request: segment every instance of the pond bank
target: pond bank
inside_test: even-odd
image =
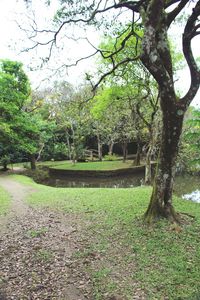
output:
[[[79,170],[67,169],[63,169],[49,168],[49,174],[55,176],[71,176],[76,177],[74,176],[81,177],[103,177],[118,176],[134,174],[141,173],[141,172],[144,173],[145,169],[145,165],[140,165],[142,166],[136,166],[129,168],[124,168],[112,170]]]

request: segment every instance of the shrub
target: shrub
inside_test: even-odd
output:
[[[110,155],[112,154],[109,154],[104,156],[104,160],[109,161],[114,161],[118,159],[118,156],[114,154]]]

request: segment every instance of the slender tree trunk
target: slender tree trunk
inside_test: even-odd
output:
[[[102,160],[102,146],[101,142],[98,142],[98,157],[101,162]]]
[[[150,202],[147,210],[145,214],[145,218],[148,223],[159,218],[163,217],[172,220],[170,221],[178,222],[178,218],[176,214],[172,205],[172,196],[174,179],[175,171],[175,164],[178,151],[178,147],[181,133],[182,129],[183,118],[183,114],[180,115],[178,109],[173,105],[170,107],[168,107],[168,111],[163,112],[163,126],[162,131],[160,151],[158,161],[153,189]]]
[[[114,142],[112,141],[110,141],[109,145],[108,143],[109,150],[108,154],[110,155],[114,154],[113,153]]]
[[[150,185],[152,182],[152,171],[151,167],[152,153],[155,147],[156,139],[153,134],[152,125],[150,128],[149,126],[150,140],[148,150],[146,154],[145,169],[145,183],[146,185]],[[156,130],[158,130],[157,127]],[[156,134],[155,135],[156,137]]]
[[[102,160],[102,142],[101,141],[100,136],[101,135],[97,134],[97,138],[98,148],[98,157],[101,162]]]
[[[139,166],[140,165],[141,155],[141,143],[139,142],[137,142],[137,151],[136,156],[134,160],[134,164],[135,166]]]
[[[43,151],[45,145],[46,144],[42,143],[39,151],[38,150],[38,155],[36,161],[38,162],[40,160],[42,151]]]
[[[67,141],[67,145],[68,149],[69,160],[72,160],[72,154],[70,142],[68,134],[66,137]]]
[[[151,184],[152,179],[151,164],[151,151],[152,153],[151,144],[149,148],[150,149],[148,149],[146,157],[145,170],[145,184],[147,185]]]
[[[35,170],[36,168],[36,161],[35,156],[36,155],[32,154],[31,153],[30,158],[31,170]]]

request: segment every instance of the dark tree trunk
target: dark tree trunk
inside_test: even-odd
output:
[[[200,82],[200,73],[196,63],[192,52],[191,41],[196,34],[197,29],[196,22],[200,14],[200,4],[198,0],[190,16],[187,21],[182,38],[183,52],[190,70],[190,86],[186,94],[181,99],[177,96],[174,88],[173,65],[167,34],[168,29],[170,25],[182,9],[186,5],[187,1],[180,1],[184,6],[179,6],[166,16],[165,5],[166,1],[153,0],[148,2],[144,14],[144,35],[142,45],[142,53],[141,58],[142,62],[156,80],[159,87],[160,99],[160,103],[163,116],[161,142],[160,147],[160,151],[156,173],[151,199],[147,210],[145,214],[146,221],[150,222],[159,218],[164,217],[174,222],[179,222],[178,217],[172,205],[172,198],[173,184],[175,172],[175,165],[180,137],[182,129],[183,118],[187,108],[196,94],[198,90]]]
[[[175,171],[175,164],[178,151],[178,147],[181,133],[182,129],[183,117],[184,113],[178,110],[175,104],[164,108],[166,109],[163,114],[163,124],[159,157],[156,172],[151,199],[147,210],[145,214],[145,218],[148,223],[159,218],[164,217],[173,221],[178,222],[178,218],[176,214],[172,205],[172,196],[174,179]]]
[[[127,157],[127,142],[123,142],[122,145],[123,157],[123,161],[125,164]]]
[[[3,163],[3,171],[7,171],[8,170],[7,165],[7,163]]]
[[[31,153],[30,158],[31,170],[35,170],[36,168],[36,161],[35,156],[36,155],[32,154]]]

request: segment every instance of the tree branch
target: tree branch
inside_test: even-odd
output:
[[[175,3],[181,1],[180,2],[177,7],[167,15],[167,26],[169,27],[173,21],[174,21],[177,16],[185,6],[188,2],[188,0],[182,0],[180,1],[181,0],[177,1],[170,1]],[[170,6],[172,4],[171,2]]]
[[[93,91],[96,90],[99,85],[105,78],[113,73],[114,73],[115,70],[122,65],[127,64],[130,62],[136,61],[141,57],[137,56],[139,57],[131,58],[127,58],[123,60],[117,64],[113,66],[113,68],[109,71],[103,74],[99,80],[93,87]]]
[[[199,24],[195,25],[200,15],[200,0],[198,0],[197,4],[196,5],[193,9],[191,16],[189,17],[187,22],[185,28],[182,40],[183,50],[183,52],[189,68],[191,77],[191,82],[190,87],[188,91],[185,96],[181,99],[180,98],[180,102],[184,103],[185,107],[186,108],[187,108],[199,89],[200,83],[200,71],[194,58],[191,46],[191,42],[194,35],[195,28],[199,29]]]

